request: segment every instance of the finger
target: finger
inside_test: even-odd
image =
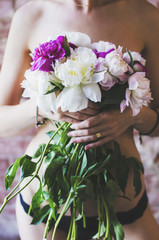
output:
[[[97,140],[97,138],[95,134],[93,135],[88,136],[78,137],[72,138],[71,142],[74,143],[84,143],[91,142]]]
[[[90,143],[85,146],[85,150],[96,148],[96,147],[101,146],[107,143],[112,140],[111,136],[108,136],[104,138],[94,142]]]
[[[61,121],[66,122],[73,124],[78,124],[80,121],[70,117],[64,116],[61,120],[60,118]]]
[[[85,136],[92,135],[96,135],[96,133],[104,133],[101,135],[105,136],[103,135],[108,135],[107,133],[110,131],[105,128],[103,127],[105,126],[98,124],[100,125],[97,125],[94,127],[83,129],[73,130],[68,133],[68,136],[72,137]]]
[[[70,112],[68,111],[62,112],[60,108],[59,107],[57,114],[56,112],[57,117],[59,114],[59,118],[62,118],[62,116],[67,116],[73,118],[77,120],[83,121],[87,119],[89,117],[88,113],[87,115],[79,111],[77,112]]]
[[[94,126],[99,124],[101,121],[100,117],[99,116],[98,114],[97,116],[91,117],[79,123],[71,125],[71,128],[74,129],[82,129],[86,128],[85,129],[90,127],[94,127]]]
[[[99,110],[97,109],[87,108],[82,110],[81,109],[80,113],[85,114],[88,116],[93,116],[99,113]]]
[[[99,106],[95,103],[91,101],[90,102],[89,100],[88,105],[89,108],[99,110]]]
[[[68,133],[68,136],[73,137],[72,142],[77,143],[82,143],[96,141],[101,139],[105,136],[108,136],[104,133],[106,132],[100,132],[89,135],[87,134],[87,130],[80,130],[76,131],[72,131]]]
[[[72,117],[70,118],[73,118],[77,120],[83,121],[89,118],[89,115],[85,114],[84,114],[80,112],[70,113],[70,112],[65,115]]]

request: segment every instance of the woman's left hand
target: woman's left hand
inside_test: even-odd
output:
[[[129,127],[131,126],[132,113],[130,109],[128,108],[122,113],[120,113],[120,110],[107,110],[99,113],[95,116],[93,116],[81,122],[70,125],[73,130],[68,133],[69,137],[73,137],[72,142],[77,143],[88,143],[85,148],[86,150],[92,148],[102,145],[114,139],[122,133]]]

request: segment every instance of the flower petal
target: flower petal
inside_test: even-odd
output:
[[[88,104],[88,100],[85,96],[83,92],[81,87],[79,86],[74,86],[72,87],[65,87],[62,91],[58,96],[56,100],[56,106],[57,108],[61,107],[61,109],[63,112],[68,111],[72,112],[76,112],[81,110],[87,108]]]
[[[55,112],[57,111],[56,106],[56,97],[55,93],[50,93],[52,94],[44,95],[38,95],[37,100],[37,105],[39,108],[40,109],[43,111],[48,113],[52,111]]]
[[[95,83],[89,83],[91,84],[83,85],[82,84],[82,89],[84,93],[87,98],[94,102],[101,102],[101,91],[99,85]]]
[[[127,106],[126,101],[127,100],[122,100],[122,102],[120,104],[120,109],[121,113],[124,111]]]

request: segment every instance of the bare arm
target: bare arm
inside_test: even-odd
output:
[[[22,90],[20,84],[24,77],[24,73],[26,69],[30,67],[30,62],[29,51],[27,45],[29,37],[30,31],[29,33],[30,23],[24,18],[23,11],[24,10],[20,10],[14,15],[7,43],[3,61],[0,78],[0,137],[4,137],[11,136],[19,134],[33,125],[34,121],[34,104],[30,100],[26,102],[19,104],[21,98]]]
[[[158,44],[159,36],[159,11],[153,7],[151,9],[152,11],[149,17],[149,12],[148,12],[144,15],[146,16],[144,22],[146,27],[143,28],[143,34],[145,41],[146,51],[146,55],[147,67],[149,74],[149,78],[151,82],[151,88],[153,100],[151,103],[150,108],[146,108],[144,107],[134,120],[133,126],[138,130],[144,133],[146,133],[150,131],[153,127],[156,121],[157,116],[153,110],[151,110],[151,108],[155,108],[159,110],[159,67],[158,69],[159,63],[159,48]],[[152,136],[159,136],[159,124],[158,126],[155,130],[151,135]]]
[[[34,24],[37,25],[40,16],[41,10],[38,4],[32,7],[27,4],[19,10],[15,15],[12,22],[7,44],[4,57],[0,79],[0,137],[6,137],[10,136],[19,135],[27,129],[33,126],[35,121],[35,109],[36,105],[34,100],[27,100],[21,104],[20,102],[22,91],[20,84],[24,78],[24,74],[26,70],[30,68],[31,59],[29,55],[30,52],[28,47],[30,40],[34,38],[38,42],[38,36],[36,39]],[[91,102],[88,107],[87,111],[83,111],[75,113],[71,113],[67,112],[64,113],[59,110],[57,114],[51,113],[51,112],[46,114],[39,109],[39,114],[41,117],[50,118],[56,120],[65,121],[73,123],[78,122],[84,120],[98,112],[92,106]],[[30,3],[34,5],[34,2]],[[33,32],[34,37],[32,35]]]

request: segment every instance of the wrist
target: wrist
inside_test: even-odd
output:
[[[133,127],[133,126],[137,121],[136,116],[133,116],[132,109],[129,107],[128,107],[124,110],[123,115],[124,113],[124,118],[125,118],[127,122],[127,126],[129,127]]]
[[[148,131],[144,132],[146,131],[142,132],[140,130],[139,134],[142,135],[151,135],[156,129],[158,125],[159,121],[159,113],[157,109],[153,108],[154,109],[150,109],[155,113],[156,117],[155,115],[153,119],[155,120],[155,121],[151,128],[150,127],[149,131]]]
[[[45,118],[39,115],[39,110],[38,106],[36,106],[35,111],[35,125],[37,128],[45,124],[47,120],[47,118]]]
[[[159,115],[157,110],[156,109],[152,109],[148,107],[143,106],[140,111],[139,114],[136,115],[133,120],[133,127],[141,133],[141,135],[151,135],[156,129],[158,125],[159,119]]]

